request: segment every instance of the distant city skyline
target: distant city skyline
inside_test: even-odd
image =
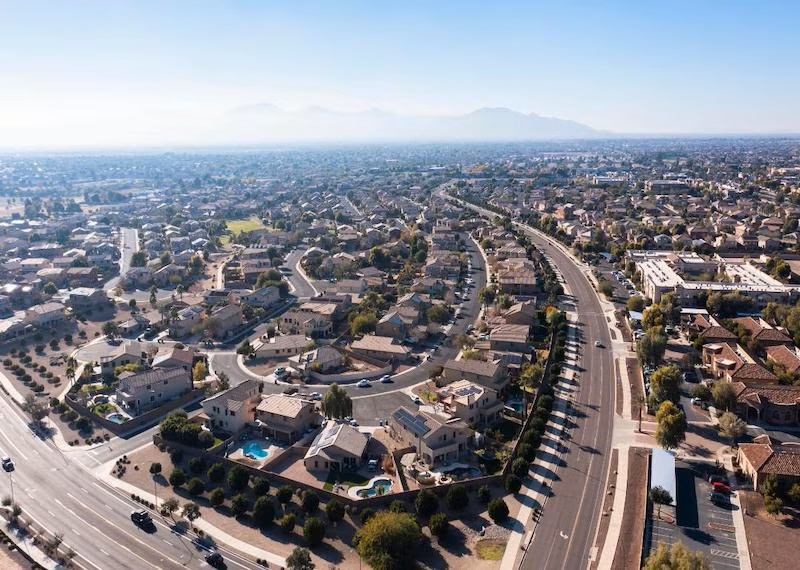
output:
[[[317,107],[344,112],[363,112],[374,108],[399,115],[456,116],[491,106],[574,121],[601,131],[635,135],[800,133],[800,78],[795,71],[800,51],[793,28],[800,6],[778,1],[706,3],[678,0],[674,2],[433,2],[373,3],[338,0],[334,2],[73,2],[3,2],[0,39],[0,149],[99,146],[141,146],[254,142],[252,132],[245,139],[224,125],[241,108],[266,102],[291,111]],[[283,133],[275,124],[263,140],[294,140],[292,123]],[[320,140],[336,140],[338,132],[321,132]]]

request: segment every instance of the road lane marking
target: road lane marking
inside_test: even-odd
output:
[[[78,536],[81,536],[81,534],[78,530],[73,528],[72,530],[71,528],[71,532]]]

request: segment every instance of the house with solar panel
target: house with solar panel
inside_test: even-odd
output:
[[[503,409],[504,405],[503,401],[499,399],[497,391],[474,383],[467,380],[459,380],[439,389],[437,393],[439,403],[443,405],[444,411],[454,417],[459,418],[471,426],[492,424],[500,419],[500,413]]]
[[[411,411],[404,407],[400,407],[392,413],[388,421],[389,431],[390,436],[402,446],[415,448],[419,459],[431,468],[448,464],[457,461],[470,453],[469,443],[474,433],[461,418],[447,417],[434,413],[421,410],[417,411]]]
[[[304,465],[308,471],[354,471],[362,466],[369,438],[357,429],[345,423],[339,423],[333,420],[329,420],[321,432],[316,436],[304,458]]]

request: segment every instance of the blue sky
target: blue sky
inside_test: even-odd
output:
[[[259,1],[0,1],[0,145],[63,144],[67,142],[156,142],[168,132],[258,101],[293,109],[316,105],[343,110],[377,108],[413,114],[458,114],[489,105],[577,120],[597,128],[626,133],[713,133],[800,132],[800,44],[795,37],[800,5],[793,2],[706,1],[508,2]]]

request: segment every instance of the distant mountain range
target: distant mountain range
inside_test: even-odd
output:
[[[599,138],[611,134],[574,121],[522,113],[506,108],[484,108],[462,115],[403,115],[376,109],[358,112],[341,112],[323,108],[313,107],[298,111],[288,111],[267,102],[234,109],[212,128],[214,136],[221,141],[247,143],[300,140],[305,141],[512,141],[554,139]]]

